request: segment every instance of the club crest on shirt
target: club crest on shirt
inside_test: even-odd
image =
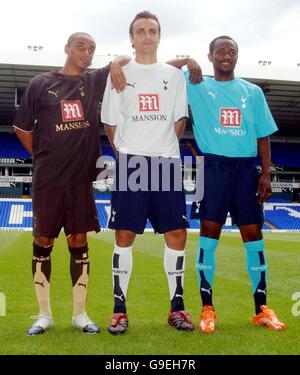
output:
[[[85,96],[84,87],[84,86],[83,86],[79,88],[80,94],[83,98]]]
[[[75,100],[77,101],[61,101],[61,104],[62,118],[64,122],[71,121],[77,121],[84,120],[84,114],[82,106],[80,100]]]
[[[241,97],[241,100],[242,104],[241,106],[244,110],[247,106],[247,98],[245,97]]]
[[[231,127],[240,127],[241,125],[241,112],[239,108],[221,108],[220,111],[220,120],[219,118],[220,123],[222,126]]]
[[[139,102],[139,111],[142,112],[146,111],[148,112],[159,111],[159,95],[157,94],[139,94],[138,98]]]

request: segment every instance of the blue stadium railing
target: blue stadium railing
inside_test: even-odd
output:
[[[31,230],[32,226],[32,204],[30,199],[15,199],[0,199],[0,230]],[[300,231],[300,204],[291,204],[273,203],[268,205],[265,210],[265,216],[266,220],[263,229],[272,230],[295,230]],[[96,205],[99,217],[100,224],[103,229],[106,229],[109,216],[110,206],[110,194],[96,194]],[[195,220],[189,220],[190,228],[197,231],[199,230],[199,221]],[[231,230],[238,228],[232,226],[229,216],[224,229]],[[189,217],[191,206],[190,201],[187,205],[188,217]],[[148,221],[146,228],[150,230],[151,226]]]

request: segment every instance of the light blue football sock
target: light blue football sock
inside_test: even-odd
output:
[[[256,313],[260,312],[260,305],[266,305],[266,289],[267,273],[267,266],[265,254],[264,243],[263,238],[262,240],[247,242],[243,242],[246,249],[246,266],[249,277],[251,282],[255,303]]]
[[[196,268],[198,280],[199,289],[202,300],[203,305],[212,305],[212,289],[214,278],[216,264],[215,257],[215,253],[219,240],[201,236],[199,238],[199,243],[196,261]]]

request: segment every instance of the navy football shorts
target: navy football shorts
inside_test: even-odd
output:
[[[204,154],[204,195],[201,202],[193,202],[190,218],[218,222],[224,225],[229,211],[232,219],[232,225],[238,225],[263,224],[264,220],[263,209],[263,205],[258,203],[258,198],[256,195],[258,184],[259,175],[255,163],[256,158],[233,158],[211,154]]]
[[[127,230],[139,234],[143,233],[148,219],[152,225],[155,233],[165,233],[174,230],[188,227],[186,208],[185,195],[183,189],[182,179],[181,160],[177,159],[121,154],[116,164],[115,181],[115,187],[112,193],[111,204],[111,214],[108,225],[110,229],[121,230]]]

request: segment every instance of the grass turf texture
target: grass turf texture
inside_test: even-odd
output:
[[[0,291],[6,295],[6,317],[0,317],[0,354],[155,354],[300,354],[300,317],[294,317],[290,311],[294,303],[291,298],[292,294],[300,291],[300,267],[299,234],[265,234],[269,270],[268,281],[268,303],[276,312],[279,318],[287,324],[287,330],[282,332],[271,331],[262,327],[254,327],[251,322],[254,306],[250,284],[245,268],[245,252],[238,233],[223,233],[217,251],[217,267],[214,288],[214,302],[219,322],[218,331],[212,335],[201,334],[196,330],[192,332],[181,332],[167,326],[167,315],[169,308],[169,295],[166,278],[163,267],[163,238],[149,233],[137,237],[133,252],[133,270],[127,297],[127,305],[129,317],[129,331],[123,336],[111,336],[107,329],[113,305],[111,282],[111,256],[113,244],[113,232],[107,232],[89,236],[89,243],[91,263],[87,309],[89,316],[100,325],[101,332],[97,335],[85,335],[71,326],[72,306],[72,292],[69,271],[69,255],[63,233],[57,240],[52,255],[52,269],[51,288],[52,308],[55,325],[44,334],[36,337],[28,337],[25,332],[32,323],[30,316],[37,313],[37,307],[32,280],[31,269],[32,237],[30,232],[0,232]],[[189,234],[186,248],[185,305],[196,326],[200,312],[200,300],[197,289],[197,279],[195,271],[195,259],[198,240],[198,234]]]

